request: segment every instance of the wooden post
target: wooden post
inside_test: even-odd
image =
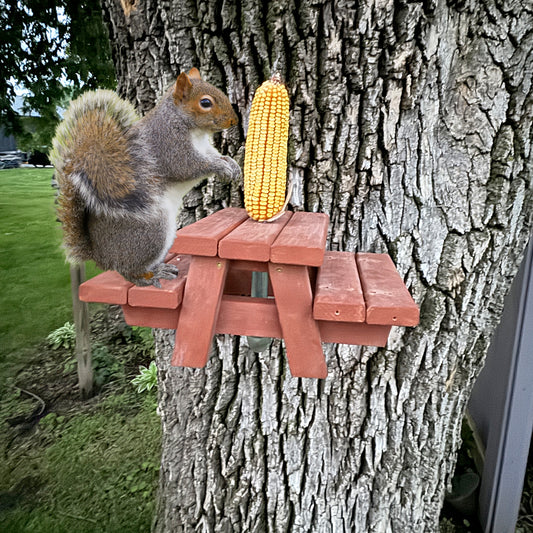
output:
[[[93,392],[93,377],[92,360],[90,336],[90,325],[88,303],[82,302],[79,298],[79,285],[85,281],[85,264],[78,265],[70,265],[71,287],[74,320],[76,333],[76,352],[78,379],[81,398],[86,399],[92,396]]]

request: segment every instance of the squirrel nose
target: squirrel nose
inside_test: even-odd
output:
[[[238,124],[238,119],[236,115],[232,117],[228,119],[227,119],[223,125],[224,130],[225,129],[229,128]]]

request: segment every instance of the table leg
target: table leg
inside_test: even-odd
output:
[[[291,373],[295,377],[325,378],[327,374],[327,368],[324,354],[322,349],[320,333],[318,323],[314,320],[312,311],[313,303],[313,296],[309,276],[308,267],[304,266],[269,263],[269,273],[287,352],[287,356]]]
[[[176,366],[183,366],[200,368],[206,365],[209,351],[214,334],[216,321],[224,288],[229,262],[228,260],[214,257],[193,256],[189,269],[176,331],[176,340],[171,365]]]

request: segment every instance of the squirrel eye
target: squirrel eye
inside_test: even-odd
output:
[[[204,97],[200,100],[200,105],[204,110],[208,110],[212,108],[213,104],[212,100],[210,98]]]

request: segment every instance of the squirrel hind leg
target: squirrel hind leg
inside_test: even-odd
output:
[[[161,288],[160,279],[170,280],[173,279],[179,274],[179,270],[176,266],[164,263],[160,263],[149,271],[137,277],[132,277],[128,279],[139,286],[150,286],[152,285],[158,288]]]

